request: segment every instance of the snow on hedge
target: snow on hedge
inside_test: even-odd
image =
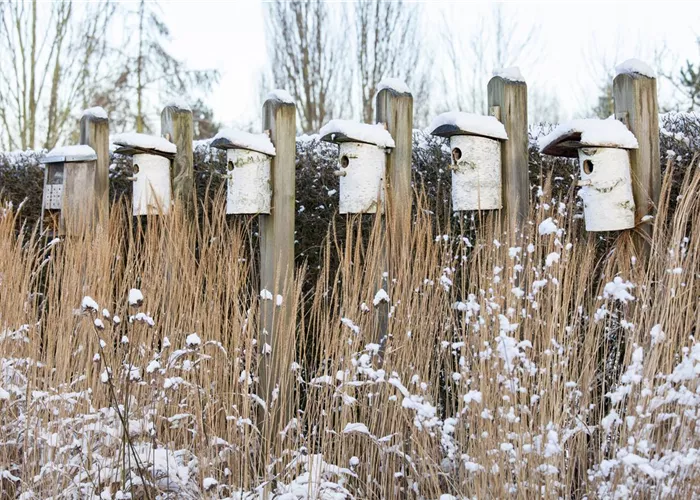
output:
[[[349,120],[344,120],[336,119],[329,122],[320,129],[320,137],[336,134],[341,134],[358,141],[377,145],[379,147],[391,148],[395,147],[394,141],[390,134],[382,124],[371,125]]]
[[[518,66],[514,66],[512,67],[502,68],[494,70],[493,75],[495,77],[500,77],[506,80],[517,82],[526,82]]]
[[[153,135],[138,133],[121,133],[110,137],[110,143],[120,146],[128,146],[159,151],[165,153],[170,153],[175,154],[177,151],[176,145],[172,143],[165,138]]]
[[[439,127],[445,125],[451,125],[472,134],[506,140],[508,137],[504,126],[499,120],[492,116],[482,115],[457,111],[452,111],[443,113],[434,118],[428,130],[433,131]]]
[[[387,89],[392,90],[398,93],[411,93],[410,89],[406,83],[402,80],[397,78],[384,78],[379,82],[377,89],[377,93],[383,89]]]
[[[651,78],[655,78],[656,74],[654,70],[647,64],[639,59],[632,58],[623,62],[615,67],[616,75],[625,74],[639,74]]]
[[[585,146],[615,147],[619,148],[632,149],[638,148],[638,143],[635,137],[622,122],[612,117],[604,120],[598,119],[577,119],[566,122],[559,125],[550,133],[538,139],[538,146],[541,152],[548,145],[567,135],[574,133],[581,133],[581,144]]]
[[[214,140],[222,138],[227,140],[241,148],[260,152],[272,156],[276,156],[276,150],[269,137],[266,133],[262,133],[256,134],[230,128],[223,128],[215,135]]]

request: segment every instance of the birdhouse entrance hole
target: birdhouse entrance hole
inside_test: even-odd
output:
[[[591,160],[587,159],[583,161],[583,169],[586,174],[589,175],[593,172],[594,166],[593,162]]]
[[[341,157],[340,162],[341,167],[346,168],[349,166],[349,159],[347,155],[345,155]]]
[[[461,159],[462,155],[461,149],[459,148],[453,148],[452,153],[452,157],[455,164]]]
[[[232,161],[228,161],[227,167],[229,171],[233,171],[234,169],[234,163]]]
[[[138,174],[140,170],[138,164],[133,164],[133,172],[134,174]]]

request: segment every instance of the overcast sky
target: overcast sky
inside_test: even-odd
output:
[[[700,33],[700,2],[590,2],[506,2],[503,7],[506,14],[517,21],[517,29],[523,36],[534,30],[535,36],[529,50],[517,62],[531,89],[555,96],[559,104],[559,114],[562,119],[584,116],[595,102],[596,90],[604,69],[631,57],[641,58],[657,68],[660,63],[664,70],[677,72],[681,63],[688,59],[700,62],[700,53],[696,41]],[[222,78],[207,100],[214,110],[216,118],[227,125],[248,123],[257,120],[260,105],[259,77],[267,62],[262,1],[256,0],[240,0],[233,2],[165,0],[161,5],[172,34],[171,52],[196,69],[218,68]],[[483,2],[431,1],[423,3],[422,29],[428,54],[440,50],[440,34],[444,29],[456,30],[467,37],[475,28],[475,23],[492,11],[492,5]],[[671,85],[660,78],[661,106],[675,102]],[[667,55],[655,61],[654,57],[664,46]],[[442,71],[438,64],[434,64],[434,72]],[[333,8],[343,8],[339,1]]]

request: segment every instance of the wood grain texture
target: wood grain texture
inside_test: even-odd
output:
[[[528,141],[527,96],[527,86],[525,82],[518,82],[507,80],[501,77],[493,77],[488,84],[488,108],[498,107],[499,118],[505,127],[508,139],[502,142],[503,218],[506,227],[512,232],[520,232],[526,219],[529,208],[529,195],[528,164],[529,160]]]
[[[635,220],[639,230],[650,235],[650,224],[641,222],[643,217],[653,213],[659,200],[661,185],[661,173],[657,89],[656,79],[638,74],[620,74],[613,81],[613,91],[615,116],[626,124],[637,139],[640,147],[636,150],[630,150],[630,157],[633,193],[635,204]]]
[[[283,304],[293,301],[295,206],[296,117],[296,106],[292,103],[285,102],[272,98],[265,102],[263,108],[263,130],[270,130],[270,138],[276,149],[276,155],[271,162],[272,199],[270,214],[259,214],[260,234],[260,289],[271,292],[273,300],[261,300],[258,346],[271,345],[272,354],[262,355],[259,373],[260,396],[269,402],[276,384],[282,374],[288,374],[295,347],[296,320],[292,307],[276,307],[277,294],[283,296]],[[268,413],[264,433],[276,432],[281,422],[285,425],[292,416],[291,405],[283,406],[281,401],[290,401],[294,398],[281,398],[274,412]]]
[[[189,214],[193,211],[195,193],[194,189],[193,152],[193,119],[191,110],[180,108],[174,105],[167,105],[161,113],[161,135],[177,146],[177,152],[173,160],[171,174],[173,193],[173,198],[181,202]]]
[[[95,207],[97,199],[94,187],[96,180],[96,161],[84,162],[66,163],[64,169],[64,181],[63,202],[60,220],[60,233],[69,236],[79,236],[95,227],[96,217],[96,212],[88,207]]]
[[[97,156],[95,176],[95,208],[98,219],[98,223],[104,226],[109,217],[109,170],[110,162],[109,139],[109,119],[90,115],[81,116],[80,125],[80,144],[88,145],[93,148]]]

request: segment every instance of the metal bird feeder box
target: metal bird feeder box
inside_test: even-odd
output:
[[[321,140],[339,145],[339,170],[334,174],[340,178],[339,185],[340,198],[339,209],[340,214],[365,213],[376,213],[379,205],[383,206],[387,155],[394,146],[394,141],[382,124],[372,125],[342,120],[333,120],[320,130]]]
[[[275,149],[267,133],[255,134],[229,129],[225,129],[220,131],[211,143],[212,147],[226,150],[227,158],[227,195],[226,214],[270,214],[272,191],[271,184],[271,160],[276,154]]]
[[[151,215],[168,214],[171,208],[172,198],[171,167],[176,151],[176,146],[165,139],[160,137],[134,133],[132,134],[122,134],[114,138],[112,142],[118,146],[115,152],[133,157],[133,184],[132,203],[133,215]]]
[[[57,235],[71,234],[78,234],[82,229],[91,224],[96,211],[95,198],[95,180],[97,155],[91,147],[86,145],[76,145],[53,148],[41,161],[45,166],[45,175],[42,205],[42,226],[50,228]]]
[[[501,142],[507,140],[507,135],[503,124],[494,117],[477,115],[459,112],[449,112],[438,116],[433,122],[431,135],[449,138],[451,154],[452,188],[452,211],[493,210],[502,209],[502,173]]]
[[[633,196],[629,150],[639,148],[636,139],[623,123],[613,119],[602,120],[596,119],[585,119],[563,124],[540,141],[541,152],[545,154],[579,159],[580,177],[578,184],[581,188],[578,194],[583,202],[586,230],[591,232],[625,230],[635,227],[635,204]]]

